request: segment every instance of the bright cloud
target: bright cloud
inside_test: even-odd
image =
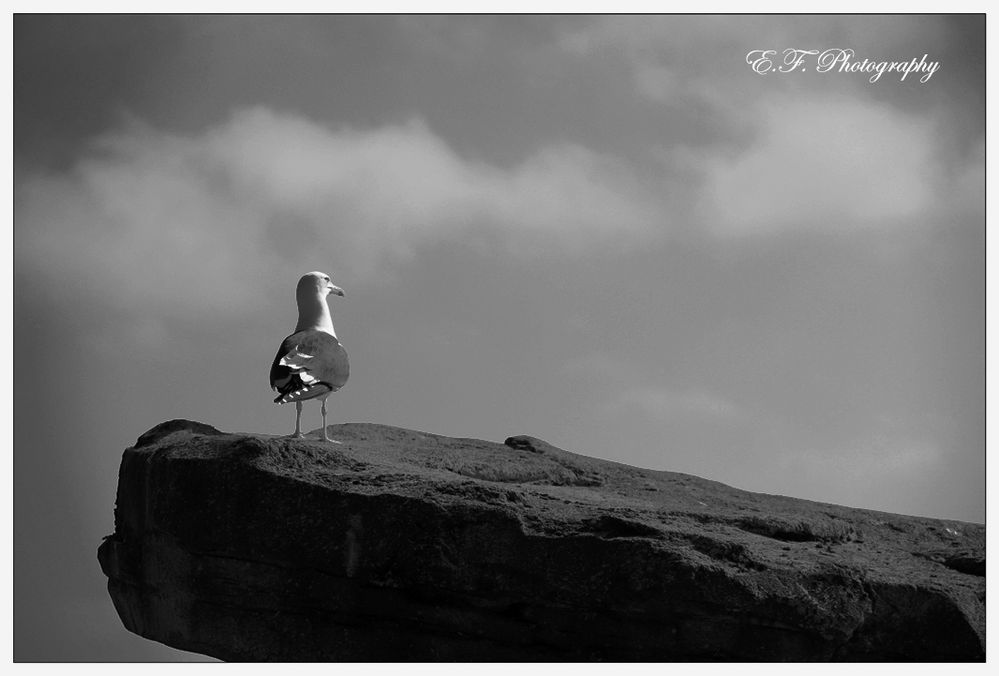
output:
[[[861,58],[883,59],[936,54],[947,44],[948,22],[941,17],[814,17],[736,17],[720,16],[567,18],[560,26],[558,44],[563,54],[579,60],[613,60],[631,73],[636,98],[662,105],[663,110],[695,116],[716,131],[702,144],[693,137],[660,139],[651,149],[662,161],[668,175],[682,176],[699,202],[694,216],[702,228],[719,238],[766,235],[806,229],[839,232],[945,220],[954,210],[982,202],[981,173],[984,163],[975,151],[963,157],[945,153],[956,135],[976,136],[973,128],[955,129],[945,100],[936,98],[940,92],[913,90],[913,84],[887,80],[872,86],[867,75],[801,73],[766,77],[753,73],[744,60],[750,50],[768,49],[849,47]]]
[[[746,234],[795,228],[851,229],[861,227],[891,225],[919,216],[934,206],[941,177],[938,173],[932,125],[926,119],[910,116],[889,107],[855,100],[853,99],[789,99],[763,104],[757,115],[762,122],[758,136],[746,150],[733,156],[713,156],[703,162],[704,182],[702,210],[706,219],[721,235]]]
[[[103,136],[92,153],[65,174],[28,176],[19,183],[17,197],[17,256],[19,270],[38,282],[86,289],[129,306],[138,303],[242,312],[259,303],[257,279],[278,273],[283,262],[295,261],[295,269],[326,268],[358,278],[373,277],[436,241],[463,234],[503,253],[524,256],[626,248],[654,237],[662,224],[657,209],[622,164],[575,145],[548,146],[509,170],[462,158],[420,121],[374,129],[331,129],[306,119],[257,108],[238,112],[224,123],[195,135],[167,134],[136,123]]]

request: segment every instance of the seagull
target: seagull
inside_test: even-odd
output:
[[[329,275],[315,270],[302,276],[297,285],[296,294],[299,317],[294,333],[284,339],[274,359],[270,372],[270,386],[279,393],[274,401],[278,404],[296,402],[296,427],[292,438],[303,438],[301,427],[302,401],[320,398],[323,423],[323,441],[339,443],[329,438],[326,425],[327,409],[326,401],[329,394],[338,390],[348,381],[349,367],[347,354],[337,338],[333,325],[327,299],[330,294],[344,296],[343,290],[333,284]]]

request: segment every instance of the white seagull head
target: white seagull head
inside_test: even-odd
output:
[[[297,297],[318,295],[323,298],[331,294],[337,295],[343,297],[345,292],[340,288],[333,284],[329,275],[320,271],[314,271],[306,274],[301,277],[298,283],[297,290]]]

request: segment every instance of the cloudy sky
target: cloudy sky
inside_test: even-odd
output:
[[[146,429],[169,418],[191,418],[229,431],[288,433],[295,410],[274,405],[266,378],[274,351],[296,321],[294,283],[307,270],[328,271],[347,294],[333,304],[334,324],[352,359],[352,380],[331,402],[330,422],[364,421],[493,440],[529,433],[567,450],[649,468],[686,472],[751,490],[887,511],[982,522],[985,493],[984,19],[980,17],[451,16],[17,16],[14,21],[15,219],[15,656],[20,660],[175,660],[185,654],[127,634],[113,612],[96,559],[96,547],[111,530],[120,452]],[[815,54],[790,72],[754,73],[747,52],[786,49],[854,49],[854,62],[937,61],[933,75],[818,70]],[[319,427],[318,406],[308,406],[304,425]]]

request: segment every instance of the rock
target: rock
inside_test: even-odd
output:
[[[221,432],[201,423],[174,420],[150,430],[122,456],[114,528],[97,552],[115,606],[127,630],[178,648],[232,661],[984,661],[984,526],[896,515],[742,491],[694,476],[646,470],[569,453],[527,436],[511,437],[505,444],[445,437],[373,424],[347,424],[330,428],[341,444]]]

